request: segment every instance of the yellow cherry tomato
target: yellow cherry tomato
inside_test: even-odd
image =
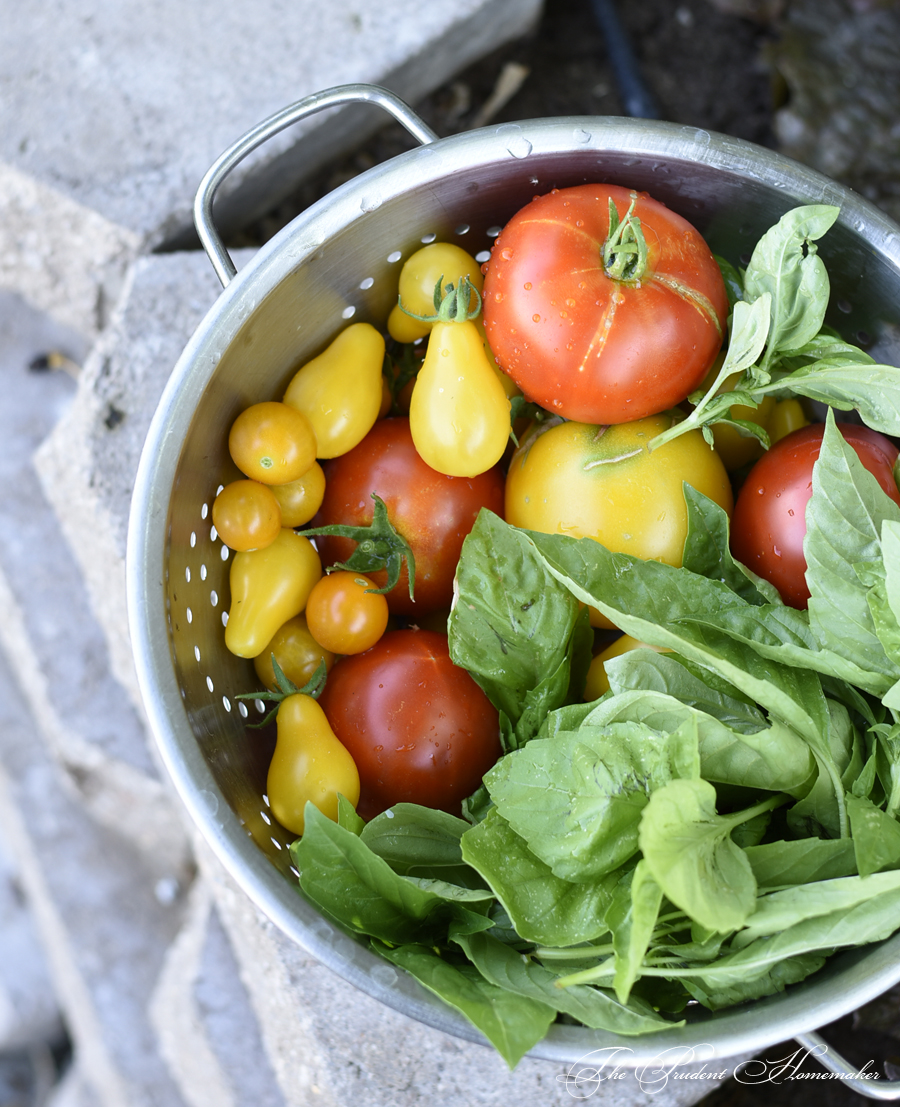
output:
[[[665,413],[629,423],[601,427],[565,421],[526,438],[510,463],[506,486],[506,521],[514,525],[543,532],[593,538],[611,550],[680,566],[687,529],[687,512],[682,489],[685,481],[730,512],[734,503],[728,475],[718,455],[705,442],[700,431],[691,431],[650,452],[648,446],[653,437],[672,426],[673,414]]]
[[[316,458],[316,440],[311,424],[304,414],[295,408],[283,403],[268,401],[253,405],[238,416],[231,428],[228,441],[230,454],[236,465],[246,476],[267,484],[280,484],[296,480],[309,470]]]
[[[274,542],[263,549],[236,553],[230,571],[231,604],[225,632],[225,645],[235,656],[255,658],[269,642],[282,624],[304,610],[310,591],[323,572],[317,550],[308,539],[284,527]]]
[[[375,591],[377,586],[367,577],[353,571],[338,571],[322,577],[312,589],[307,605],[306,616],[311,635],[323,646],[337,654],[347,655],[361,653],[375,645],[387,628],[389,616],[388,602],[385,595]]]
[[[297,480],[284,484],[271,486],[271,490],[281,510],[282,526],[287,527],[297,527],[309,522],[315,515],[322,503],[325,491],[325,475],[321,466],[316,462]]]
[[[283,397],[284,403],[300,411],[309,419],[317,440],[317,457],[327,459],[342,455],[359,443],[375,423],[382,402],[382,372],[385,348],[384,339],[374,327],[367,323],[357,323],[349,326],[336,337],[324,352],[304,365],[295,373]]]
[[[299,688],[304,687],[314,675],[321,662],[325,662],[326,670],[330,670],[334,660],[334,654],[315,640],[309,630],[305,615],[301,613],[290,619],[282,625],[262,651],[254,660],[254,668],[261,682],[271,691],[279,691],[272,660],[273,653],[283,672],[292,683]]]
[[[410,429],[417,452],[430,467],[443,474],[456,477],[473,477],[490,469],[502,457],[509,437],[510,423],[510,402],[485,352],[478,329],[472,321],[435,323],[429,339],[425,360],[417,376],[410,403]]]
[[[810,421],[807,417],[800,401],[794,398],[789,398],[777,402],[771,415],[767,426],[771,446],[795,430],[809,425]]]
[[[282,518],[279,503],[270,486],[249,479],[231,482],[217,495],[212,508],[212,521],[221,540],[233,550],[240,551],[262,548],[274,541],[282,527]]]
[[[597,699],[611,688],[605,668],[606,661],[623,654],[633,649],[644,648],[652,649],[656,652],[672,652],[665,648],[649,646],[641,641],[627,634],[622,635],[594,657],[588,671],[584,694],[584,701]]]
[[[338,797],[341,793],[354,807],[359,799],[359,775],[353,758],[336,736],[318,702],[310,696],[294,693],[281,702],[276,718],[277,738],[267,777],[267,794],[272,812],[280,824],[300,836],[304,829],[304,807],[309,800],[325,815],[336,822],[338,815]]]
[[[399,297],[403,307],[417,315],[427,316],[435,313],[434,292],[437,281],[441,280],[443,290],[449,283],[457,287],[461,278],[468,277],[473,288],[480,294],[483,286],[483,277],[478,263],[468,252],[454,244],[435,242],[417,251],[404,263],[399,280]],[[433,324],[414,319],[395,304],[388,318],[387,327],[392,338],[403,343],[409,343],[428,334]],[[471,306],[475,306],[475,298],[473,294]]]

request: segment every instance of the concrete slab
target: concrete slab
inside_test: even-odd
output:
[[[452,4],[422,4],[417,0],[385,0],[381,3],[258,0],[254,5],[207,0],[185,4],[177,0],[84,0],[76,6],[61,0],[25,6],[2,0],[0,50],[0,197],[13,197],[12,218],[0,241],[0,281],[14,291],[40,294],[39,307],[71,313],[75,308],[52,276],[82,256],[83,270],[73,274],[86,302],[77,304],[82,327],[91,327],[92,295],[110,301],[121,276],[120,256],[183,240],[190,227],[192,198],[205,171],[228,145],[264,118],[306,95],[345,82],[383,83],[414,103],[466,65],[530,28],[539,14],[540,0],[459,0]],[[377,108],[354,108],[315,117],[280,135],[239,167],[224,190],[220,215],[225,227],[250,219],[295,188],[299,180],[388,120]],[[85,237],[90,212],[104,225],[103,243]],[[23,173],[41,196],[33,203]]]
[[[179,874],[172,873],[157,856],[144,853],[90,818],[68,785],[64,772],[34,735],[36,724],[6,664],[0,664],[0,832],[20,867],[22,886],[33,913],[54,985],[74,1042],[80,1074],[93,1093],[85,1101],[105,1107],[184,1107],[185,1102],[160,1056],[147,1008],[167,950],[179,930],[185,908]]]
[[[83,356],[84,340],[11,294],[0,294],[0,382],[6,401],[0,408],[0,480],[5,493],[0,499],[0,644],[9,659],[45,740],[69,773],[69,780],[93,814],[120,833],[131,834],[146,850],[163,854],[173,866],[186,864],[186,842],[147,744],[142,718],[110,671],[106,641],[92,610],[81,574],[31,462],[32,454],[73,400],[77,385],[65,372],[33,372],[27,367],[47,351],[61,351],[77,362]]]
[[[122,297],[110,325],[86,361],[74,399],[34,456],[45,495],[51,502],[85,580],[95,616],[105,632],[112,671],[139,704],[127,626],[124,565],[128,515],[134,479],[146,433],[161,392],[186,343],[222,290],[205,253],[199,251],[139,258],[131,268]],[[234,259],[239,268],[252,256],[252,251],[235,251]]]

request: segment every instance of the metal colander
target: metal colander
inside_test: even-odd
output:
[[[839,204],[841,220],[819,245],[834,285],[829,320],[848,339],[875,349],[879,360],[900,364],[900,229],[864,199],[807,168],[745,141],[663,122],[609,117],[566,117],[499,125],[438,140],[404,104],[382,89],[360,85],[337,88],[302,101],[262,124],[223,155],[204,180],[197,201],[198,231],[225,288],[174,368],[148,434],[135,487],[128,546],[130,626],[140,684],[153,733],[176,786],[198,826],[227,869],[266,915],[307,951],[365,992],[416,1019],[461,1037],[483,1041],[464,1019],[329,923],[299,897],[287,847],[292,838],[272,817],[263,791],[271,745],[244,726],[249,709],[235,696],[257,686],[251,665],[227,653],[222,636],[228,597],[229,554],[211,524],[211,506],[219,487],[240,476],[227,455],[227,430],[239,412],[256,401],[280,398],[296,366],[320,352],[349,319],[382,325],[396,300],[400,263],[423,244],[436,239],[455,242],[483,261],[503,223],[536,194],[591,181],[613,182],[646,191],[696,224],[717,254],[745,263],[760,234],[797,203]],[[288,224],[237,276],[212,223],[212,198],[227,172],[266,137],[310,113],[350,100],[376,103],[400,120],[422,145],[349,181]],[[852,1010],[900,980],[900,936],[878,945],[840,955],[810,980],[753,1005],[698,1017],[681,1030],[627,1041],[633,1065],[646,1063],[667,1047],[704,1044],[710,1056],[731,1057],[806,1033]],[[531,1055],[566,1062],[622,1040],[604,1033],[558,1024]]]

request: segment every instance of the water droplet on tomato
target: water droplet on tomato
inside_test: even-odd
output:
[[[780,558],[782,557],[782,553],[778,547],[776,546],[777,547],[773,547],[773,551],[776,557]]]
[[[523,287],[526,291],[531,290],[532,286],[532,282],[526,282]]]
[[[512,250],[508,248],[501,249],[501,257],[505,260],[511,260],[513,255]]]
[[[500,303],[503,299],[503,294],[499,292],[498,292],[494,294],[495,303],[496,302]]]
[[[788,509],[788,512],[789,516],[793,517],[794,515],[794,510],[792,509]]]
[[[764,495],[765,491],[766,490],[762,487],[758,487],[756,492],[760,495]]]
[[[536,323],[540,321],[540,315],[536,313],[532,317],[533,321]]]
[[[584,221],[579,219],[575,221],[575,226],[580,227],[584,226]]]

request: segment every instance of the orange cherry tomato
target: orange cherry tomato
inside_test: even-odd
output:
[[[231,428],[228,441],[230,454],[238,468],[248,477],[270,485],[283,484],[297,480],[310,469],[316,458],[317,449],[315,435],[308,419],[302,412],[284,403],[269,401],[253,405],[238,416]]]
[[[388,604],[385,596],[375,591],[376,585],[367,577],[353,571],[339,571],[322,577],[312,589],[306,606],[306,617],[310,632],[320,645],[336,654],[357,654],[369,649],[381,638],[387,626],[389,614]]]
[[[273,542],[280,532],[282,525],[282,519],[279,504],[270,487],[259,482],[247,479],[235,481],[225,486],[215,499],[212,509],[212,521],[221,540],[233,550],[242,551],[264,548]]]

